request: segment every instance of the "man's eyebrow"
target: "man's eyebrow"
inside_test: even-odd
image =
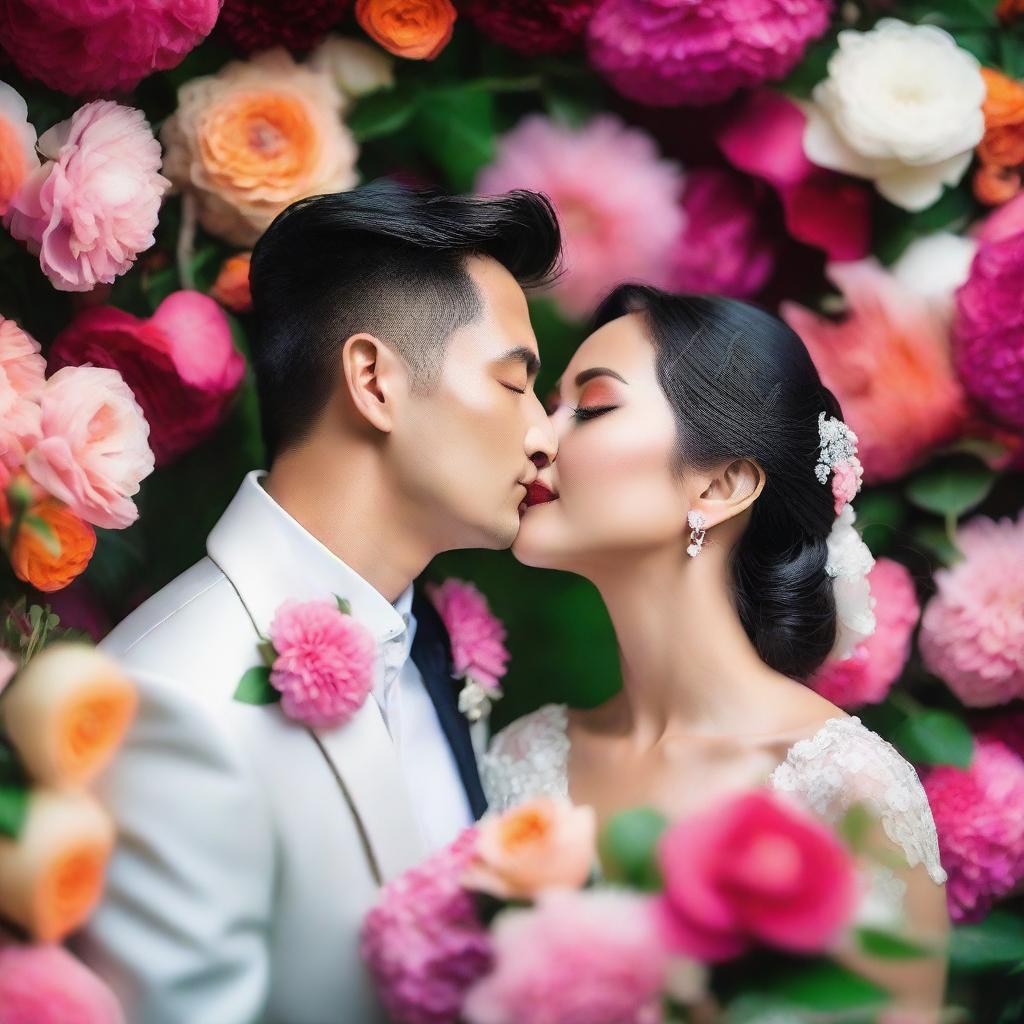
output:
[[[575,377],[575,386],[579,388],[592,379],[601,376],[610,376],[628,385],[628,382],[617,372],[609,368],[603,367],[593,367],[582,371]]]
[[[507,351],[497,358],[499,362],[513,361],[517,361],[521,362],[525,365],[528,377],[534,377],[539,371],[541,367],[541,363],[539,358],[531,349],[526,346],[518,346]]]

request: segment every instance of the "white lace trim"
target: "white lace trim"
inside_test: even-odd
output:
[[[904,850],[910,867],[922,863],[933,881],[942,885],[947,876],[940,863],[936,830],[927,798],[915,768],[887,741],[865,726],[857,716],[830,718],[813,736],[796,742],[766,780],[777,790],[794,794],[818,815],[835,824],[855,801],[862,800],[879,816],[886,835]],[[497,734],[480,761],[481,780],[491,808],[499,812],[537,795],[568,796],[568,764],[570,747],[567,704],[549,704],[519,719]],[[875,883],[893,896],[906,887],[898,877],[882,872]]]

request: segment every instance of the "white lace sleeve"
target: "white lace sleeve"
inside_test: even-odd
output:
[[[483,788],[491,811],[502,811],[527,799],[540,795],[568,796],[567,771],[569,744],[567,733],[567,706],[563,704],[550,704],[518,719],[496,734],[489,748],[480,758],[479,769]]]
[[[865,726],[857,716],[830,719],[814,736],[796,743],[789,751],[785,761],[774,770],[768,781],[778,790],[795,794],[816,813],[835,824],[855,801],[862,800],[878,816],[886,835],[903,849],[910,867],[923,863],[931,879],[939,885],[947,880],[940,862],[936,829],[926,794],[915,769],[893,745]]]

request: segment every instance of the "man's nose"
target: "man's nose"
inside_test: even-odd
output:
[[[530,426],[526,436],[526,451],[531,460],[540,469],[554,462],[557,454],[558,444],[557,436],[554,425],[546,415],[541,403],[537,401],[538,416]]]

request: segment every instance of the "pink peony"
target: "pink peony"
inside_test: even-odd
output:
[[[848,659],[828,661],[809,681],[810,687],[838,706],[847,709],[884,700],[893,684],[899,677],[909,657],[913,632],[920,614],[920,610],[912,577],[904,565],[887,558],[878,558],[868,576],[872,596],[877,600],[874,609],[877,626],[875,632],[857,646]]]
[[[665,282],[667,261],[684,223],[679,202],[683,181],[675,165],[659,159],[654,142],[645,132],[629,127],[613,115],[603,114],[592,119],[584,128],[575,131],[540,115],[530,115],[500,141],[496,161],[482,172],[477,183],[480,193],[502,193],[519,187],[545,192],[555,205],[561,223],[567,272],[552,293],[564,310],[574,316],[586,315],[604,293],[625,280],[637,279],[658,285]]]
[[[1024,283],[1024,230],[1015,234],[982,243],[974,258],[967,282],[956,292],[957,310],[954,322],[954,355],[956,367],[968,392],[999,421],[1018,430],[1024,429],[1024,313],[1020,298]]]
[[[553,889],[541,893],[534,908],[505,910],[496,918],[492,938],[496,963],[493,971],[470,989],[463,1015],[470,1024],[576,1024],[655,1024],[662,1019],[660,993],[666,977],[667,957],[660,940],[649,898],[625,891],[595,890],[582,891]]]
[[[12,198],[25,180],[40,165],[36,152],[36,131],[27,119],[27,105],[22,96],[8,84],[0,81],[0,217],[6,213]]]
[[[480,32],[499,43],[527,56],[534,56],[571,51],[580,41],[595,8],[600,5],[600,0],[460,0],[458,5],[460,12],[474,23]]]
[[[772,239],[759,222],[756,198],[750,182],[731,171],[709,167],[692,170],[688,175],[682,203],[686,218],[686,226],[677,240],[670,262],[670,289],[682,292],[715,292],[746,299],[759,291],[774,269],[775,253]]]
[[[4,476],[20,467],[28,450],[40,437],[40,409],[38,403],[44,386],[46,365],[38,343],[13,321],[0,316],[0,466],[4,467]]]
[[[212,29],[220,9],[220,0],[84,0],[6,0],[0,7],[0,45],[26,77],[38,79],[50,88],[73,95],[130,91],[151,72],[175,67]]]
[[[361,936],[361,954],[373,977],[382,1002],[390,1017],[400,1024],[447,1024],[457,1018],[468,988],[491,967],[490,939],[476,913],[473,897],[458,884],[475,846],[476,832],[472,827],[463,831],[453,843],[390,882],[382,891],[377,905],[366,915]]]
[[[658,857],[665,886],[658,905],[667,941],[681,953],[709,962],[734,958],[755,941],[796,952],[808,953],[826,950],[852,918],[857,902],[857,878],[851,857],[830,829],[807,813],[764,790],[756,790],[674,824],[660,840]]]
[[[988,707],[1024,697],[1024,511],[1015,522],[1005,516],[997,522],[979,515],[958,529],[955,541],[964,559],[934,575],[937,591],[925,607],[918,646],[927,669],[944,680],[962,702],[970,707]]]
[[[832,5],[830,0],[604,0],[593,16],[588,29],[590,62],[626,97],[651,106],[700,105],[721,102],[739,90],[782,78],[802,59],[807,45],[827,31]]]
[[[90,291],[98,282],[111,283],[131,267],[138,253],[152,246],[162,196],[171,183],[159,173],[162,152],[142,112],[105,99],[84,105],[70,119],[52,127],[40,137],[38,147],[48,160],[28,177],[12,200],[3,222],[14,237],[25,242],[32,253],[39,256],[41,268],[57,290]]]
[[[971,767],[939,766],[929,771],[923,781],[937,830],[941,860],[948,873],[947,894],[950,914],[954,922],[972,922],[983,918],[994,902],[1015,888],[1024,878],[1024,761],[1006,745],[994,739],[977,737]]]
[[[279,607],[270,626],[270,637],[277,655],[270,676],[271,684],[282,693],[282,710],[290,717],[311,726],[332,727],[348,721],[362,705],[372,689],[376,643],[368,629],[351,616],[340,611],[336,603],[324,600],[304,602],[289,599]]]
[[[113,993],[101,979],[58,944],[23,945],[11,943],[0,948],[0,1019],[6,1024],[124,1024],[123,1013]]]
[[[480,685],[491,690],[497,689],[506,671],[510,655],[504,644],[506,631],[502,623],[490,611],[487,600],[472,583],[456,579],[449,579],[440,585],[428,585],[427,592],[442,618],[451,641],[453,660],[456,676],[467,675]]]
[[[219,425],[244,374],[244,360],[233,345],[230,327],[224,312],[212,298],[195,291],[178,291],[165,298],[151,318],[144,320],[109,305],[85,309],[57,336],[50,354],[51,368],[87,363],[118,370],[136,396],[150,427],[150,442],[158,465],[166,464],[209,437]]]
[[[829,264],[825,272],[844,295],[849,311],[839,323],[787,300],[780,305],[780,315],[806,344],[825,385],[835,393],[843,408],[846,421],[859,438],[858,454],[864,468],[864,482],[876,483],[901,477],[936,448],[960,436],[967,418],[967,402],[952,367],[947,329],[943,317],[923,298],[900,283],[872,257],[861,261]]]
[[[148,443],[149,427],[132,392],[117,371],[96,367],[66,367],[53,374],[47,381],[41,396],[41,441],[29,451],[25,466],[32,479],[50,494],[67,504],[76,516],[96,526],[117,529],[129,526],[139,514],[131,498],[154,467],[154,457]]]

